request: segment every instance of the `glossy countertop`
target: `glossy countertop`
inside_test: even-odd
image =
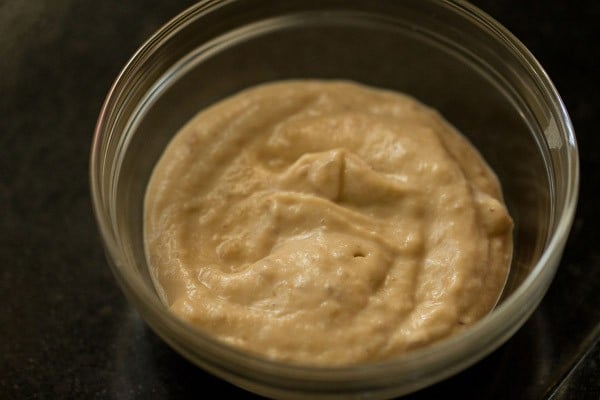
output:
[[[209,392],[236,398],[258,398],[196,368],[170,349],[143,323],[121,293],[106,262],[92,212],[88,178],[88,159],[95,122],[108,89],[127,59],[151,33],[194,1],[138,0],[42,0],[36,1],[2,0],[0,8],[0,399],[169,399],[210,397]],[[481,0],[473,2],[509,28],[537,57],[557,87],[572,118],[581,152],[581,189],[577,216],[557,275],[540,306],[523,328],[502,347],[463,373],[405,398],[420,399],[459,396],[463,399],[600,399],[600,202],[600,78],[600,23],[600,3],[593,1],[547,1]]]

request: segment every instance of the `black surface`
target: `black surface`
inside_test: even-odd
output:
[[[170,1],[162,0],[68,0],[40,1],[0,0],[0,287],[0,399],[41,398],[101,398],[126,399],[207,397],[207,393],[254,397],[195,368],[169,349],[141,322],[118,289],[105,261],[91,210],[88,181],[88,157],[95,120],[111,83],[132,52],[160,25],[193,2],[189,0]],[[574,226],[559,271],[542,304],[527,324],[505,345],[471,369],[408,398],[417,399],[446,397],[460,392],[463,398],[572,399],[600,399],[598,335],[600,327],[600,265],[598,188],[600,184],[599,79],[600,2],[482,0],[474,2],[501,22],[527,45],[544,66],[560,92],[572,118],[580,146],[582,172],[580,202]]]

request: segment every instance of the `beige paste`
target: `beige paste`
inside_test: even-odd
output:
[[[498,180],[475,149],[437,113],[409,97],[348,82],[290,81],[257,86],[223,101],[197,115],[174,137],[154,170],[147,192],[145,207],[145,238],[151,271],[158,290],[171,311],[194,326],[230,344],[275,360],[312,365],[343,365],[386,359],[431,343],[467,328],[491,310],[500,295],[510,263],[512,248],[512,222],[503,203]]]

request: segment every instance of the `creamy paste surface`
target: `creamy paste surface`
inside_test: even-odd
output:
[[[426,345],[469,327],[492,309],[502,290],[512,258],[512,221],[504,204],[498,179],[470,143],[433,110],[402,94],[371,88],[351,82],[303,80],[264,84],[244,91],[199,113],[174,137],[155,168],[148,187],[145,202],[144,232],[147,256],[157,289],[171,311],[197,328],[229,344],[275,360],[300,364],[330,366],[384,360]]]

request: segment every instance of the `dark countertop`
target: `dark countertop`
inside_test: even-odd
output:
[[[88,157],[95,121],[109,86],[130,55],[159,25],[194,2],[190,0],[167,1],[151,0],[45,0],[35,1],[3,0],[0,4],[0,238],[0,399],[42,398],[131,399],[199,397],[213,392],[240,397],[255,397],[199,370],[177,355],[150,331],[121,295],[104,258],[91,208],[88,186]],[[599,75],[600,3],[594,1],[551,1],[481,0],[474,2],[501,22],[527,45],[544,66],[560,92],[572,118],[580,145],[582,178],[578,213],[558,273],[539,309],[513,338],[484,360],[459,375],[407,398],[416,399],[445,397],[459,392],[463,398],[534,399],[600,399],[600,245],[600,209],[595,200],[600,193]]]

